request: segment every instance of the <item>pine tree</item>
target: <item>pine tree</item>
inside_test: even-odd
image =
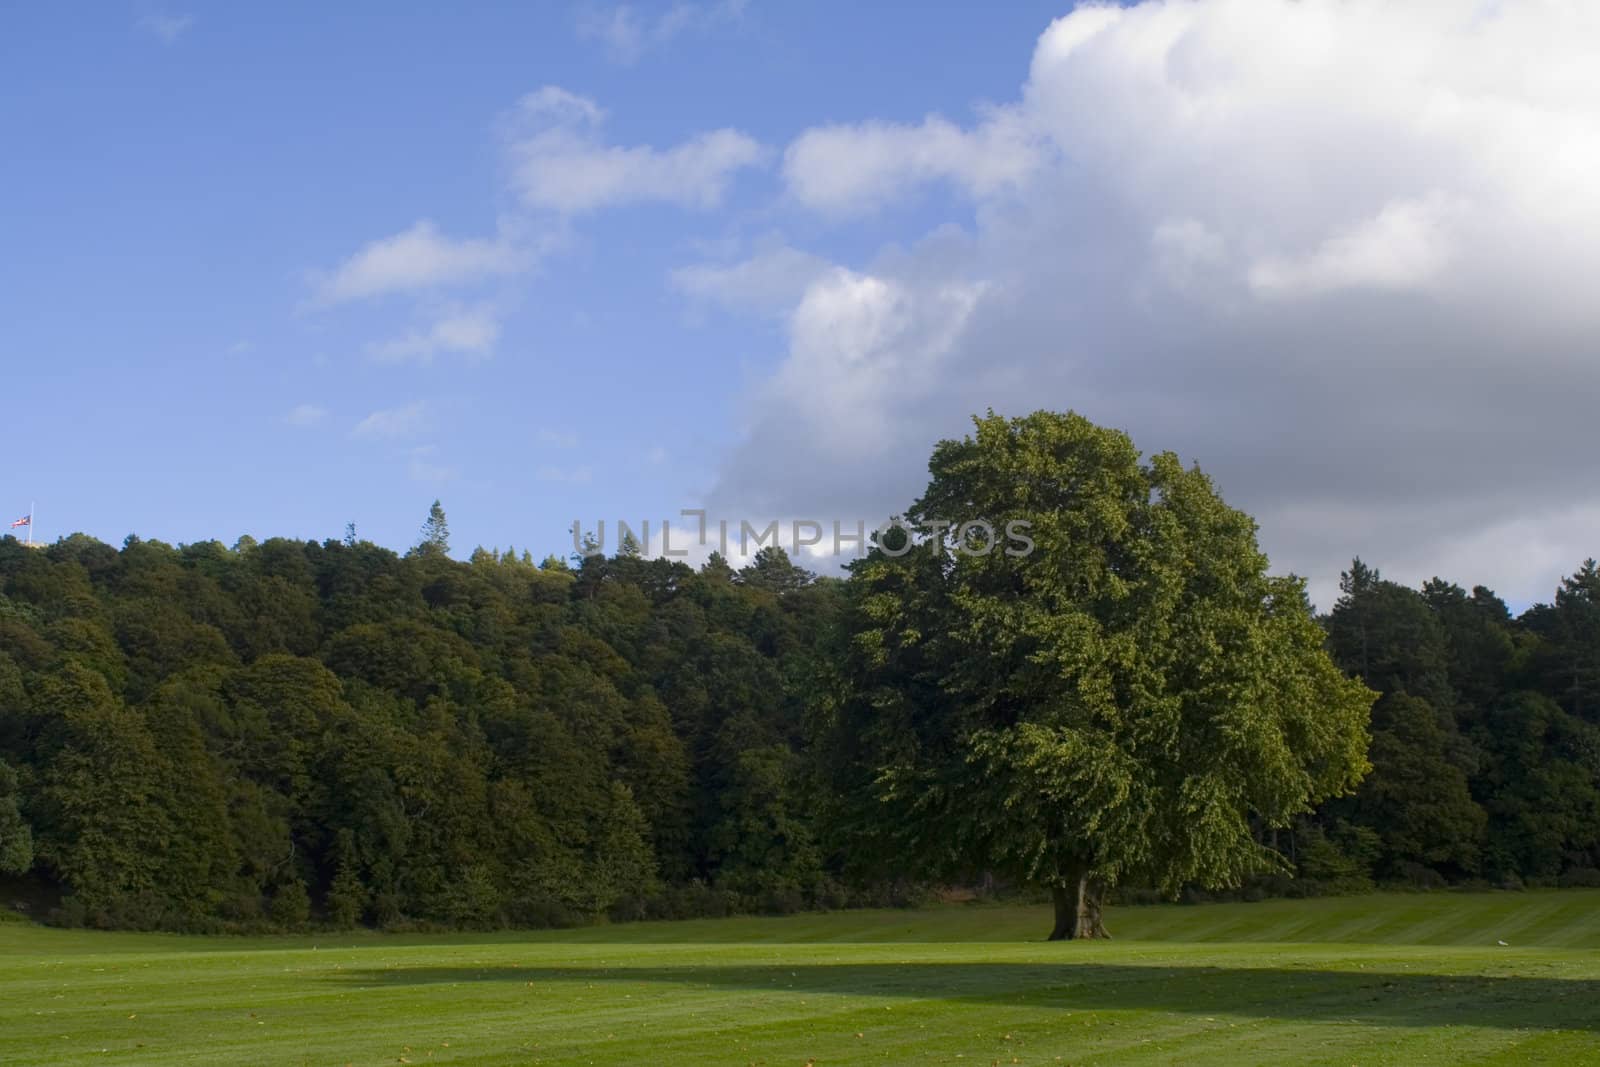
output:
[[[342,928],[352,928],[359,922],[366,906],[368,895],[360,877],[354,834],[349,828],[339,830],[336,848],[337,864],[335,873],[325,898],[325,903],[329,921]]]
[[[440,557],[447,557],[450,551],[448,522],[440,501],[436,499],[431,506],[428,517],[422,526],[418,542],[414,550],[417,555]]]

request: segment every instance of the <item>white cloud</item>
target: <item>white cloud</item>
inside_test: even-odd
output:
[[[833,268],[810,284],[788,318],[789,353],[775,374],[747,397],[747,440],[725,460],[722,486],[712,499],[721,513],[794,514],[795,508],[844,517],[901,510],[910,497],[892,506],[871,488],[859,492],[849,486],[853,473],[897,467],[925,468],[926,457],[899,451],[897,437],[927,399],[959,372],[948,364],[987,288],[983,284],[949,280],[920,286],[894,277]],[[781,483],[771,477],[774,462],[786,471]]]
[[[771,313],[785,312],[794,306],[813,281],[831,268],[831,263],[820,257],[782,244],[766,248],[741,261],[726,264],[710,263],[691,265],[672,271],[672,285],[686,295],[734,309],[745,309]]]
[[[143,15],[136,23],[139,29],[156,37],[167,45],[173,44],[194,24],[194,19],[191,15],[157,12]]]
[[[789,190],[804,206],[831,215],[843,216],[873,211],[903,197],[908,188],[924,182],[945,181],[974,196],[988,196],[1020,184],[1041,164],[1040,148],[1029,128],[1010,110],[995,110],[977,128],[965,131],[939,116],[930,116],[916,126],[874,121],[814,128],[801,134],[785,151],[783,171]]]
[[[359,439],[391,439],[411,436],[422,430],[427,424],[426,406],[421,402],[415,402],[405,406],[375,411],[360,421],[351,431],[351,437]]]
[[[512,135],[523,126],[538,127],[541,123],[549,126],[596,125],[604,121],[605,111],[594,101],[554,85],[547,85],[524,96],[518,103],[516,109],[508,121],[507,132]]]
[[[649,146],[624,147],[605,143],[598,132],[605,116],[595,102],[550,85],[525,97],[506,124],[505,137],[514,188],[528,206],[575,215],[614,205],[644,202],[664,202],[692,208],[710,208],[719,204],[735,173],[763,162],[767,154],[759,143],[737,130],[722,129],[701,133],[665,150]]]
[[[657,35],[643,17],[627,4],[605,9],[589,8],[579,13],[577,29],[580,38],[597,40],[605,44],[615,60],[626,65],[635,62],[645,50],[647,40]]]
[[[1548,596],[1559,574],[1595,552],[1593,457],[1600,449],[1592,398],[1600,393],[1600,311],[1590,283],[1600,264],[1600,6],[1546,0],[1490,5],[1347,0],[1146,2],[1125,8],[1083,6],[1043,31],[1018,98],[963,128],[869,122],[802,133],[789,150],[784,173],[795,200],[831,219],[894,203],[937,181],[972,199],[972,226],[816,276],[792,302],[782,363],[745,401],[746,434],[705,503],[716,513],[874,515],[901,509],[921,491],[933,440],[966,432],[972,412],[1071,408],[1131,433],[1143,449],[1173,449],[1210,470],[1230,501],[1256,514],[1276,567],[1312,576],[1321,603],[1353,553],[1399,577],[1443,576],[1492,585],[1511,600]],[[697,274],[703,293],[739,292],[737,272]],[[781,463],[788,487],[779,499],[770,472]]]
[[[531,265],[531,254],[510,244],[505,238],[455,240],[443,235],[431,221],[424,219],[398,234],[369,243],[331,272],[317,278],[317,302],[326,305],[400,292],[480,281],[488,277],[518,273]]]
[[[440,316],[425,330],[414,330],[403,336],[368,346],[368,352],[373,358],[383,362],[414,361],[428,364],[438,353],[458,353],[482,359],[490,354],[500,335],[500,325],[495,310],[487,304],[452,309]]]
[[[613,61],[623,64],[633,64],[647,51],[665,46],[687,30],[710,27],[737,19],[746,7],[745,0],[723,0],[713,3],[696,3],[680,1],[669,6],[653,8],[643,12],[631,5],[623,4],[611,7],[589,6],[578,12],[577,31],[580,38],[602,42]]]
[[[316,425],[324,421],[330,413],[324,408],[311,404],[301,404],[290,410],[285,416],[285,421],[292,425],[303,427]]]
[[[940,376],[939,362],[949,353],[965,327],[984,289],[981,285],[953,283],[916,288],[891,278],[836,269],[809,286],[789,321],[790,352],[773,385],[788,404],[797,396],[826,448],[841,452],[878,441],[877,415],[886,408],[915,396]]]
[[[1424,288],[1436,279],[1447,264],[1450,254],[1448,228],[1453,216],[1465,216],[1465,211],[1437,196],[1388,203],[1375,216],[1341,232],[1332,233],[1310,254],[1297,258],[1265,258],[1248,269],[1249,285],[1259,292],[1275,295],[1317,294],[1345,288]]]

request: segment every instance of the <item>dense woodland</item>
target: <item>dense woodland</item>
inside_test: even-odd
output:
[[[771,547],[737,572],[718,556],[698,570],[636,552],[564,561],[477,549],[465,563],[450,557],[443,513],[436,507],[417,546],[403,555],[357,538],[171,545],[130,537],[119,550],[79,534],[38,549],[0,540],[0,897],[62,923],[194,930],[341,925],[486,927],[803,909],[912,900],[934,880],[994,884],[994,871],[960,863],[884,865],[861,851],[872,809],[854,805],[837,733],[854,656],[889,572],[860,566],[850,580],[817,579]],[[1381,694],[1371,709],[1369,769],[1353,792],[1250,832],[1287,867],[1245,879],[1248,892],[1352,892],[1380,884],[1600,884],[1600,570],[1589,560],[1545,603],[1514,617],[1492,592],[1436,580],[1415,591],[1355,561],[1321,626],[1332,662]],[[1137,897],[1140,879],[1127,877],[1119,891]]]
[[[0,834],[0,863],[63,891],[57,918],[72,923],[208,928],[220,923],[425,923],[467,926],[557,924],[599,915],[702,914],[850,902],[827,872],[807,816],[802,725],[819,635],[828,632],[840,585],[813,581],[772,550],[738,574],[716,559],[701,570],[629,554],[568,564],[478,550],[465,564],[448,558],[440,512],[419,547],[404,556],[361,540],[169,545],[129,538],[121,552],[80,535],[31,551],[9,538],[0,544]]]

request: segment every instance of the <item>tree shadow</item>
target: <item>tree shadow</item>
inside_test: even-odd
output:
[[[1339,971],[1292,968],[1172,967],[1101,963],[904,963],[609,967],[411,967],[339,971],[328,979],[369,988],[470,982],[559,983],[657,983],[699,988],[901,998],[1072,1010],[1151,1010],[1189,1014],[1352,1022],[1381,1027],[1425,1027],[1451,1024],[1513,1029],[1600,1031],[1600,980],[1512,976],[1457,976],[1364,970]]]

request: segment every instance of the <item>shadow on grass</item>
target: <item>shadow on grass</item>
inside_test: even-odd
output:
[[[1138,966],[1089,962],[1060,964],[920,962],[778,966],[524,967],[424,967],[341,971],[328,980],[370,988],[480,982],[531,984],[657,983],[696,988],[943,1000],[951,1002],[1081,1010],[1138,1010],[1355,1023],[1388,1027],[1483,1026],[1503,1029],[1600,1030],[1600,980],[1499,976],[1449,976],[1394,972],[1294,969]]]

